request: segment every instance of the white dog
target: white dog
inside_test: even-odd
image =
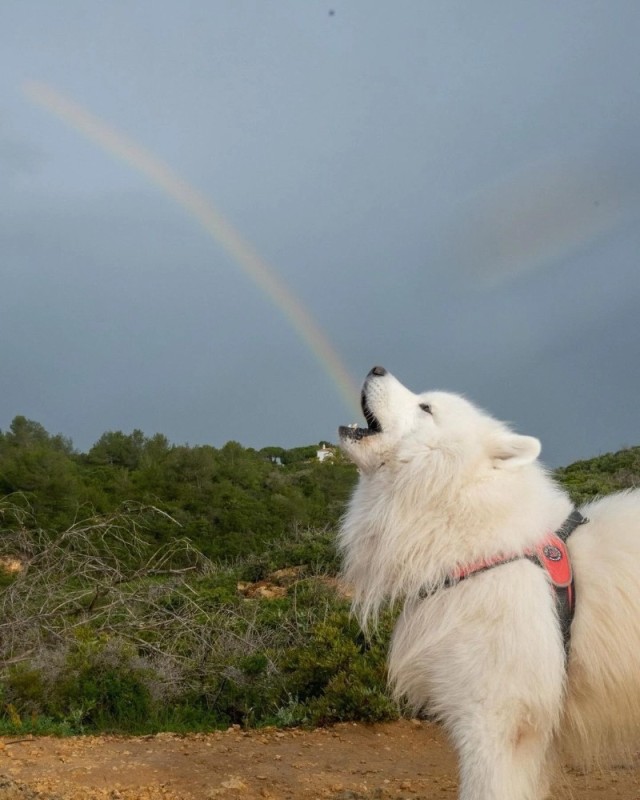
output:
[[[389,676],[396,695],[406,697],[416,710],[427,710],[441,718],[459,755],[461,800],[540,800],[548,795],[553,765],[559,755],[587,758],[618,754],[640,734],[640,491],[615,494],[581,508],[585,518],[567,540],[575,584],[575,610],[569,642],[564,641],[558,601],[570,588],[554,590],[540,547],[572,514],[572,503],[537,462],[541,444],[535,438],[517,435],[461,397],[441,392],[413,393],[381,367],[373,367],[362,389],[362,406],[369,428],[340,427],[341,446],[361,472],[340,533],[345,579],[353,586],[355,607],[363,625],[374,621],[383,603],[403,598],[403,610],[393,635],[389,657]],[[562,560],[562,545],[547,552]]]

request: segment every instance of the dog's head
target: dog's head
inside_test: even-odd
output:
[[[452,473],[463,477],[467,472],[479,478],[488,471],[498,469],[513,469],[534,462],[540,453],[540,442],[533,437],[514,434],[506,425],[496,420],[459,395],[442,392],[413,393],[382,367],[374,367],[368,374],[361,391],[361,405],[368,427],[341,426],[339,430],[341,448],[365,475],[384,465],[392,466],[428,460],[432,469],[438,468],[441,475]]]

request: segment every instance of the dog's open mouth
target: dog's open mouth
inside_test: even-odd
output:
[[[381,424],[373,412],[369,407],[367,403],[366,394],[363,388],[361,395],[361,403],[362,411],[367,423],[367,428],[358,427],[357,425],[351,426],[339,426],[339,434],[341,438],[356,440],[382,432]]]

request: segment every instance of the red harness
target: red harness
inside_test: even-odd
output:
[[[501,565],[525,558],[530,560],[545,570],[554,589],[559,621],[563,635],[566,653],[568,653],[570,629],[575,607],[575,591],[572,567],[566,543],[568,537],[576,527],[589,521],[575,509],[556,533],[549,534],[535,547],[521,554],[503,555],[459,567],[444,580],[443,588],[453,587],[463,580],[480,573]],[[422,599],[435,593],[438,587],[423,587],[418,594]]]
[[[546,570],[555,589],[564,588],[571,590],[573,582],[572,569],[566,543],[555,534],[550,534],[533,549],[525,550],[522,555],[516,554],[496,557],[484,560],[480,560],[471,564],[459,567],[446,579],[446,585],[454,584],[475,574],[503,564],[524,558],[534,561]]]

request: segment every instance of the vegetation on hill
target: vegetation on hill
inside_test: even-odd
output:
[[[615,453],[609,453],[587,460],[578,461],[566,467],[556,470],[556,477],[570,493],[574,501],[579,504],[593,499],[598,496],[629,488],[635,488],[640,486],[640,446],[623,449]]]
[[[321,463],[316,457],[316,445],[288,450],[272,447],[257,451],[231,441],[219,449],[209,446],[175,446],[160,434],[147,438],[139,429],[127,434],[120,431],[106,432],[86,454],[77,453],[68,439],[48,434],[40,424],[19,416],[14,419],[8,431],[0,434],[0,497],[20,492],[27,497],[39,525],[50,530],[64,530],[76,520],[96,513],[110,514],[130,502],[161,507],[180,527],[180,532],[211,559],[241,558],[267,550],[272,542],[298,528],[335,526],[356,478],[355,468],[336,451],[333,458]],[[176,536],[176,526],[166,518],[158,518],[149,533],[159,545]]]
[[[392,718],[400,712],[385,690],[385,656],[394,613],[388,611],[374,637],[363,637],[338,586],[334,531],[357,474],[337,453],[330,461],[318,462],[315,447],[248,449],[232,441],[222,448],[173,446],[161,434],[147,439],[141,432],[106,432],[87,454],[77,453],[69,440],[48,434],[40,424],[18,416],[0,438],[0,553],[0,731],[48,732],[188,730],[227,726],[320,724],[339,720]],[[573,464],[556,472],[577,502],[640,483],[640,447]]]
[[[1,507],[0,558],[19,560],[24,566],[9,577],[0,591],[0,730],[17,732],[152,731],[274,724],[284,726],[357,719],[385,720],[398,714],[384,689],[385,649],[390,626],[386,619],[375,638],[366,639],[349,613],[347,600],[336,591],[334,538],[328,531],[300,530],[275,544],[269,552],[223,564],[210,561],[185,538],[177,538],[159,547],[146,535],[163,515],[156,509],[129,506],[124,512],[85,520],[58,534],[40,531],[24,509],[6,502]],[[269,577],[255,582],[256,571]],[[282,563],[296,566],[272,570]]]

